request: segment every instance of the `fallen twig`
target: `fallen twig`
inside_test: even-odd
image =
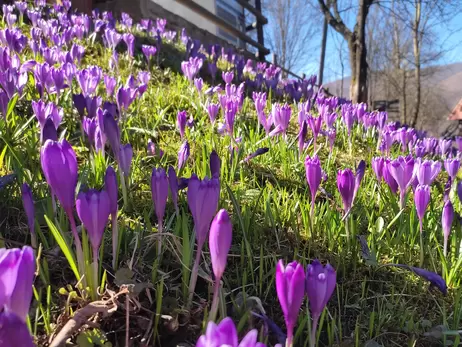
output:
[[[100,313],[104,315],[111,314],[117,310],[117,305],[115,302],[116,297],[120,295],[128,293],[128,289],[123,289],[118,293],[107,300],[95,301],[90,303],[86,306],[76,311],[74,315],[64,326],[56,336],[50,344],[50,347],[58,347],[63,346],[68,338],[84,325],[88,323],[88,319],[95,314]]]

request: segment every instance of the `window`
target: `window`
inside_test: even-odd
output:
[[[241,31],[245,31],[245,24],[244,11],[242,7],[234,0],[216,0],[216,15],[230,24]],[[218,28],[217,31],[217,35],[220,37],[237,46],[243,46],[244,43],[234,36],[225,30]]]

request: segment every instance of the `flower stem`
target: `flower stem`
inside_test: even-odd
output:
[[[423,230],[422,221],[418,222],[420,223],[420,267],[422,267],[424,262],[424,253],[423,236]]]
[[[214,285],[213,299],[209,315],[209,321],[215,321],[218,308],[220,292],[221,282],[221,278],[216,278]]]
[[[157,254],[160,258],[162,247],[162,241],[163,225],[163,221],[161,217],[159,220],[158,218],[158,235],[159,233],[157,240]]]
[[[76,251],[77,256],[77,260],[79,271],[79,273],[81,277],[85,275],[85,265],[83,251],[81,242],[78,234],[74,217],[72,211],[67,212],[71,227],[72,234],[73,234]],[[84,286],[86,286],[85,282],[86,282],[84,278],[83,282]]]
[[[289,326],[287,326],[287,336],[286,340],[285,347],[292,347],[293,343],[293,327]]]
[[[118,237],[118,230],[117,217],[117,213],[113,214],[115,215],[111,215],[112,233],[112,249],[113,253],[112,266],[115,271],[117,267],[117,252],[119,240]]]
[[[313,316],[312,321],[312,327],[310,337],[310,347],[315,347],[316,343],[316,336],[318,324],[319,316]]]
[[[123,197],[124,205],[124,209],[127,210],[128,208],[128,197],[126,184],[125,179],[125,177],[122,171],[119,166],[119,172],[121,184]]]
[[[93,264],[92,262],[93,270],[92,268],[93,276],[92,283],[93,281],[92,296],[93,300],[96,300],[98,295],[98,290],[97,292],[98,284],[98,278],[99,280],[98,271],[98,249],[94,248],[93,249]]]
[[[189,294],[186,308],[189,309],[192,303],[194,293],[198,275],[198,269],[201,257],[201,251],[202,247],[198,247],[195,260],[191,274],[189,286]]]

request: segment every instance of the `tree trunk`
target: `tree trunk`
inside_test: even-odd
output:
[[[350,97],[353,102],[358,103],[362,102],[367,103],[368,99],[367,77],[368,77],[367,49],[366,42],[366,20],[370,5],[366,4],[367,0],[360,0],[356,24],[352,33],[349,39],[348,45],[350,52],[350,65],[352,73],[350,88]]]
[[[420,45],[421,43],[420,32],[421,10],[422,0],[415,0],[415,17],[413,25],[413,41],[414,61],[415,67],[414,72],[416,89],[415,102],[413,116],[411,126],[414,127],[416,126],[420,110],[421,96],[421,72],[420,49]]]

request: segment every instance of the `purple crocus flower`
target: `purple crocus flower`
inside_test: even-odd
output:
[[[58,139],[57,128],[56,130],[55,125],[52,119],[53,118],[47,118],[44,125],[41,129],[40,137],[40,141],[43,145],[48,139],[55,141],[59,140]]]
[[[203,86],[203,82],[202,78],[195,78],[194,80],[194,84],[196,88],[199,93],[200,94],[202,90]]]
[[[60,124],[63,117],[63,110],[50,101],[50,103],[46,103],[41,100],[37,102],[32,100],[32,108],[41,128],[45,125],[45,123],[48,118],[52,119],[54,125],[57,130]]]
[[[336,137],[336,130],[335,128],[331,128],[327,130],[327,135],[329,142],[329,149],[330,153],[332,153]]]
[[[452,146],[452,140],[448,139],[440,139],[438,142],[438,147],[439,145],[440,152],[443,157],[446,157],[449,150]]]
[[[107,75],[105,75],[104,78],[104,82],[106,89],[106,93],[108,97],[112,97],[114,94],[115,89],[117,82],[115,78],[111,76]]]
[[[158,227],[159,233],[162,233],[163,227],[163,220],[165,212],[165,209],[169,191],[169,184],[166,172],[163,168],[154,168],[152,172],[151,181],[151,186],[152,198],[154,205],[156,214],[158,221]],[[160,254],[161,246],[161,236],[158,239],[158,251]]]
[[[49,140],[47,140],[41,150],[41,166],[47,182],[53,193],[58,199],[68,215],[72,215],[74,203],[75,190],[76,188],[78,175],[76,155],[70,144],[65,139],[60,142]]]
[[[316,332],[319,318],[331,297],[335,289],[336,283],[336,270],[328,263],[325,267],[317,260],[315,260],[307,266],[306,273],[306,282],[305,286],[307,295],[309,300],[309,304],[313,321],[311,333],[311,346],[315,346]]]
[[[420,231],[422,232],[423,226],[423,221],[424,215],[430,201],[430,187],[427,185],[423,185],[419,184],[415,190],[414,196],[415,204],[416,209],[419,220],[420,227]]]
[[[178,153],[178,170],[179,172],[188,159],[190,154],[190,147],[188,141],[184,141],[181,146]]]
[[[92,118],[84,117],[82,121],[82,125],[83,129],[87,136],[90,143],[90,145],[94,145],[95,136],[97,127],[98,126],[97,119],[98,118]]]
[[[120,145],[120,148],[118,156],[119,167],[122,171],[125,177],[129,176],[133,155],[133,150],[131,145],[130,144],[126,144],[124,145]]]
[[[222,75],[222,77],[225,83],[227,84],[231,84],[234,78],[234,73],[232,71],[224,72],[223,70]]]
[[[299,158],[300,158],[302,153],[305,147],[305,141],[307,133],[307,122],[305,121],[304,120],[301,126],[298,135],[298,140]]]
[[[123,36],[116,31],[111,29],[107,29],[109,30],[105,30],[104,33],[105,43],[108,48],[112,50],[116,50],[115,49],[121,40]]]
[[[212,124],[214,123],[219,110],[220,105],[215,103],[207,102],[207,106],[206,106],[209,117]]]
[[[104,136],[108,141],[110,145],[116,159],[119,159],[119,152],[121,143],[120,130],[118,125],[116,121],[111,113],[105,110],[106,111],[98,110],[98,121],[100,128],[102,131]]]
[[[395,193],[398,191],[398,184],[394,178],[389,171],[390,161],[389,159],[385,159],[383,167],[383,172],[382,170],[384,180],[387,184],[392,192]]]
[[[419,158],[415,160],[414,173],[419,184],[424,185],[431,185],[438,175],[441,169],[441,164],[439,161],[423,160]]]
[[[183,73],[187,79],[191,82],[192,82],[199,71],[201,69],[203,61],[202,58],[198,57],[192,57],[187,61],[182,61],[181,66]]]
[[[348,131],[348,136],[351,136],[351,131],[353,126],[354,118],[354,112],[351,106],[346,104],[342,107],[342,118]]]
[[[220,186],[218,177],[209,179],[207,177],[200,181],[194,173],[189,180],[188,185],[188,190],[187,195],[189,208],[193,217],[199,254],[203,246],[208,234],[210,225],[217,209],[220,193]]]
[[[382,133],[382,141],[380,146],[380,150],[388,155],[390,154],[390,150],[392,146],[394,141],[393,134],[391,131],[385,130]]]
[[[359,163],[355,173],[355,185],[353,194],[352,203],[354,202],[356,196],[360,186],[360,184],[364,176],[365,172],[366,164],[364,160],[361,160],[360,163]]]
[[[0,298],[0,311],[0,321],[5,318],[4,314],[9,314],[13,315],[20,321],[25,323],[29,312],[29,308],[32,297],[32,287],[35,275],[35,258],[33,249],[29,246],[25,246],[21,249],[17,248],[13,249],[0,249],[0,286],[2,289],[2,294]],[[1,325],[0,338],[4,337],[5,326]],[[8,339],[0,339],[3,346],[12,346],[14,345],[5,344]],[[14,337],[18,332],[14,331]]]
[[[322,122],[322,118],[320,116],[316,117],[310,116],[308,118],[308,123],[312,131],[314,140],[314,146],[316,146],[316,141],[318,136],[321,129]]]
[[[184,111],[179,111],[177,115],[177,126],[179,130],[180,134],[180,138],[183,139],[185,134],[185,130],[188,117],[187,112],[183,110]]]
[[[348,169],[338,171],[337,180],[337,186],[339,191],[342,198],[343,205],[345,214],[349,213],[352,206],[355,187],[355,176],[349,167]]]
[[[86,97],[91,96],[95,91],[100,81],[102,76],[102,69],[96,66],[93,66],[76,72],[76,77],[83,94]]]
[[[307,156],[304,163],[305,167],[306,178],[311,192],[311,218],[315,217],[314,216],[314,206],[316,195],[322,179],[322,170],[320,162],[318,156],[312,156],[314,157]]]
[[[22,320],[15,314],[13,312],[3,311],[0,315],[0,325],[3,329],[0,329],[0,340],[4,346],[12,346],[31,347],[35,347],[32,336],[30,335],[28,327],[25,321]]]
[[[293,340],[293,332],[305,294],[305,272],[303,266],[295,261],[292,262],[285,266],[283,261],[279,260],[276,269],[276,288],[277,294],[284,316],[287,332],[286,346],[292,346]]]
[[[265,345],[257,342],[258,335],[258,331],[254,329],[248,332],[239,343],[238,338],[238,333],[235,325],[231,318],[227,317],[217,325],[212,321],[209,321],[204,335],[200,336],[195,347],[227,346],[238,347],[236,346],[245,347],[265,347]]]
[[[257,113],[258,114],[264,112],[265,106],[266,108],[267,96],[265,92],[253,92],[253,94],[252,95],[255,106]]]
[[[403,157],[401,156],[396,159],[391,161],[386,165],[390,173],[393,177],[398,185],[400,190],[400,207],[403,209],[406,203],[406,194],[408,188],[412,182],[413,173],[414,169],[414,159],[411,157]]]
[[[430,282],[430,286],[434,286],[437,287],[445,296],[447,293],[447,285],[444,279],[439,275],[433,272],[420,268],[402,264],[386,264],[388,265],[402,268],[412,272],[422,278]]]
[[[178,215],[179,212],[178,205],[178,191],[179,189],[178,180],[174,167],[170,165],[168,169],[168,176],[169,188],[173,204]]]
[[[142,51],[146,58],[148,62],[149,63],[156,53],[157,52],[157,48],[155,46],[143,45],[142,47]]]
[[[378,183],[380,183],[383,177],[383,170],[385,162],[385,159],[382,157],[375,157],[373,158],[372,159],[372,167],[377,179]]]
[[[281,133],[285,134],[289,125],[290,120],[291,116],[291,110],[290,106],[286,104],[284,105],[277,104],[273,104],[271,118],[276,128],[268,135],[273,136],[277,135]]]
[[[445,257],[447,254],[447,246],[450,234],[453,221],[454,217],[454,209],[452,204],[450,200],[448,198],[443,207],[442,214],[442,225],[444,241],[444,249],[443,253]]]
[[[215,281],[219,284],[226,267],[228,254],[231,247],[232,239],[232,224],[227,211],[225,209],[221,209],[217,214],[211,223],[209,237],[209,245],[212,267],[215,277]]]
[[[458,159],[446,159],[444,162],[444,166],[451,180],[454,180],[457,175],[458,172],[460,167],[460,160]]]
[[[129,33],[125,33],[124,35],[123,33],[123,39],[127,46],[127,52],[129,57],[132,58],[134,57],[134,50],[135,38],[133,34]]]
[[[94,255],[97,255],[101,244],[104,232],[110,213],[110,200],[106,191],[90,190],[86,192],[80,192],[77,197],[76,204],[77,213],[87,231],[90,242],[92,246]],[[97,262],[97,256],[92,260]]]
[[[238,108],[238,104],[234,98],[230,98],[225,102],[224,113],[225,123],[226,129],[229,135],[233,138],[234,136],[234,127],[235,119]]]

